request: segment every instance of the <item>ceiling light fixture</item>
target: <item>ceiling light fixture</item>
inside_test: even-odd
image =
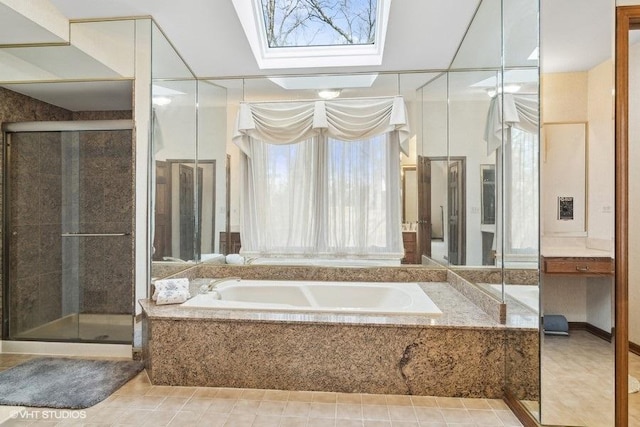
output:
[[[168,97],[164,96],[153,96],[152,101],[153,105],[160,106],[164,106],[170,104],[172,100]]]
[[[510,93],[512,94],[517,92],[520,90],[521,86],[516,84],[508,84],[503,86],[505,87],[500,86],[497,88],[487,89],[487,92],[488,96],[493,97],[497,94],[501,94],[504,90],[504,93]]]
[[[324,99],[328,100],[336,98],[341,94],[341,90],[339,89],[324,89],[318,91],[318,96],[319,96]]]

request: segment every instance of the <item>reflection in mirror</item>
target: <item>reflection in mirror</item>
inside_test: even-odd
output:
[[[215,221],[211,205],[215,199],[215,163],[197,163],[196,122],[197,83],[189,69],[154,23],[152,27],[152,144],[152,159],[149,168],[151,172],[151,211],[153,215],[150,226],[150,233],[152,245],[152,277],[158,277],[186,266],[186,262],[196,262],[204,244],[208,251],[212,244],[211,239],[203,239],[202,231],[207,229],[209,238]]]
[[[576,2],[568,0],[543,0],[541,7],[542,43],[543,47],[541,59],[542,126],[543,136],[541,167],[543,174],[541,184],[541,280],[542,290],[541,313],[545,332],[541,339],[541,389],[540,416],[543,424],[598,425],[614,425],[613,365],[614,361],[612,338],[614,312],[613,307],[614,166],[614,117],[612,97],[614,71],[611,51],[615,2],[607,0],[591,2],[588,15],[578,16],[574,13]]]

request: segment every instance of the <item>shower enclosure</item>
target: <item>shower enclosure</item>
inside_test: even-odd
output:
[[[3,323],[5,340],[21,340],[121,343],[131,343],[133,331],[133,202],[134,198],[133,183],[132,120],[108,120],[103,121],[40,122],[8,124],[4,126],[5,144],[3,179],[4,200],[3,277]]]

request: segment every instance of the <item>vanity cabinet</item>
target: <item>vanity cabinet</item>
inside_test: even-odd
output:
[[[403,232],[403,243],[405,254],[404,258],[401,260],[402,264],[417,264],[417,234],[414,230],[409,232]]]
[[[596,276],[610,276],[614,274],[614,260],[609,257],[542,257],[543,272],[546,274],[567,275]]]

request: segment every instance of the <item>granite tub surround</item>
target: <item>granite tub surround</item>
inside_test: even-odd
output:
[[[448,283],[466,297],[472,301],[486,313],[496,322],[501,324],[505,324],[507,319],[507,306],[494,296],[480,288],[451,270],[447,270],[447,275]]]
[[[486,268],[472,268],[456,267],[451,270],[472,283],[491,283],[498,284],[503,283],[527,285],[537,285],[539,282],[539,274],[538,269],[510,269],[506,268],[503,270],[499,268],[492,267]]]
[[[425,268],[420,266],[366,267],[337,267],[315,266],[287,266],[265,265],[215,265],[201,264],[196,267],[197,277],[202,278],[233,277],[240,277],[245,279],[266,280],[333,281],[356,282],[441,282],[446,281],[446,269],[440,268]]]
[[[156,306],[151,300],[143,300],[143,349],[145,362],[152,383],[160,385],[190,385],[379,393],[498,398],[503,397],[504,369],[508,357],[504,347],[508,331],[447,283],[421,283],[423,289],[442,311],[443,315],[435,319],[406,316],[341,315],[212,310],[175,306]],[[537,336],[537,330],[518,328],[512,333],[525,344]],[[537,372],[522,369],[522,378],[536,384]],[[194,290],[207,279],[194,279],[191,284]],[[511,364],[516,368],[520,360],[514,357]]]
[[[304,324],[237,322],[203,322],[199,320],[176,321],[155,319],[148,324],[145,351],[147,372],[154,385],[204,386],[296,390],[499,398],[503,396],[505,353],[503,348],[504,330],[484,331],[469,329],[394,327],[384,328],[368,325]]]

